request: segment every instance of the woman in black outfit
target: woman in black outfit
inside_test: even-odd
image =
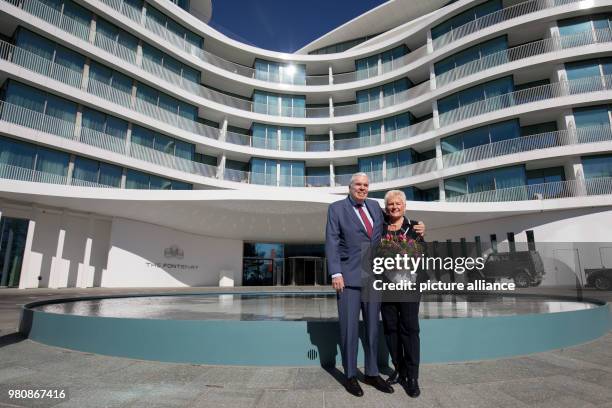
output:
[[[420,394],[418,382],[418,375],[420,359],[419,315],[420,296],[418,290],[413,293],[408,294],[399,299],[392,299],[382,300],[381,311],[385,336],[395,370],[388,380],[389,384],[405,383],[407,393],[410,397],[417,398]],[[418,223],[410,220],[404,216],[406,205],[406,198],[404,192],[397,190],[391,190],[385,194],[385,203],[386,221],[384,226],[383,237],[388,234],[395,235],[403,235],[407,238],[423,242],[423,238],[415,232],[413,227]],[[412,281],[418,284],[418,280],[413,278]]]

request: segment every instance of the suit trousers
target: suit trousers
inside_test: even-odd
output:
[[[365,355],[365,375],[372,376],[380,375],[377,362],[378,350],[378,333],[380,309],[380,302],[373,301],[367,302],[361,302],[361,287],[344,287],[343,291],[337,293],[337,301],[340,331],[340,345],[342,356],[342,362],[345,374],[348,379],[357,375],[357,363],[359,332],[359,316],[361,311],[363,318],[365,329],[365,336],[363,342],[363,347]]]
[[[420,330],[418,316],[420,302],[384,302],[381,307],[384,331],[387,345],[395,368],[402,376],[418,379],[419,366],[420,362]]]

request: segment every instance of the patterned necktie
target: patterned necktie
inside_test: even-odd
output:
[[[363,204],[356,204],[357,209],[364,224],[369,238],[371,238],[372,237],[373,229],[372,225],[369,220],[364,210],[363,209]]]

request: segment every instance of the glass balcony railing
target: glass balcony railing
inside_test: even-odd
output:
[[[569,4],[581,2],[583,0],[530,0],[499,10],[495,12],[481,17],[456,28],[433,40],[432,43],[434,50],[441,48],[461,38],[491,26],[522,16],[544,10]]]
[[[217,167],[193,161],[147,147],[133,143],[128,146],[124,139],[89,128],[76,126],[73,122],[66,121],[12,104],[0,101],[0,121],[37,130],[116,153],[126,156],[132,157],[145,162],[191,174],[207,177],[216,177]]]
[[[214,66],[245,77],[259,79],[274,83],[302,84],[304,79],[293,80],[291,76],[283,75],[270,75],[263,77],[253,68],[225,60],[204,50],[172,32],[152,19],[146,18],[140,10],[134,8],[128,3],[121,0],[99,0],[104,4],[124,15],[150,32],[155,36],[169,42],[173,46]],[[581,0],[531,0],[493,13],[459,27],[434,40],[434,48],[438,48],[466,35],[506,20],[542,10],[580,1]],[[379,68],[363,71],[356,71],[331,75],[322,75],[306,76],[305,81],[306,85],[318,85],[341,84],[363,80],[388,73],[401,68],[427,55],[427,46],[423,46],[404,56],[382,64]],[[32,14],[86,41],[90,39],[90,26],[67,16],[38,0],[3,0]],[[136,59],[136,52],[99,33],[95,33],[94,40],[95,45],[135,65]],[[321,110],[313,110],[305,117],[326,117]]]
[[[594,126],[569,130],[563,130],[538,134],[510,139],[498,142],[483,145],[443,155],[443,164],[445,168],[501,156],[530,151],[587,143],[592,143],[612,141],[612,130],[610,126]]]
[[[500,202],[532,200],[555,199],[601,195],[608,195],[612,194],[612,177],[602,177],[604,178],[581,179],[521,186],[471,193],[447,198],[446,202],[461,202],[465,203],[484,202]]]
[[[612,89],[612,75],[587,77],[574,80],[557,82],[525,89],[488,98],[465,105],[439,115],[440,126],[442,127],[450,125],[469,118],[496,111],[526,104],[580,94],[593,93],[604,91]]]
[[[403,166],[388,168],[384,171],[377,171],[367,172],[370,183],[376,183],[401,179],[422,174],[430,173],[436,169],[436,158],[427,160]],[[351,175],[343,174],[335,176],[335,184],[338,186],[349,186]]]
[[[436,87],[444,86],[457,80],[479,72],[515,61],[539,55],[557,52],[567,49],[586,46],[594,44],[612,42],[612,30],[606,29],[589,30],[574,35],[561,37],[554,37],[529,43],[487,55],[477,60],[472,61],[436,76]]]

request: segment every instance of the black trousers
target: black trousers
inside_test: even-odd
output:
[[[420,360],[420,330],[418,316],[420,302],[384,302],[381,306],[381,311],[386,342],[395,368],[402,376],[418,379],[418,375]]]

